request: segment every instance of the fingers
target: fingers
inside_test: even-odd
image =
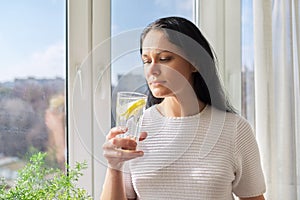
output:
[[[108,166],[111,168],[120,170],[122,167],[124,162],[135,158],[143,156],[143,152],[141,151],[136,151],[135,149],[137,144],[136,143],[133,139],[125,138],[114,138],[104,143],[103,148],[103,154],[105,158],[106,158],[108,162]]]
[[[128,138],[115,138],[111,139],[112,146],[113,145],[118,148],[126,150],[135,150],[137,145],[136,141],[132,139]]]
[[[114,149],[116,150],[109,150],[104,152],[104,156],[109,160],[118,160],[118,162],[122,162],[133,159],[139,157],[143,156],[143,152],[141,151],[131,151],[119,149]]]
[[[104,151],[111,150],[119,149],[128,150],[135,150],[137,145],[136,141],[130,138],[112,138],[104,143],[102,147]]]
[[[106,135],[107,140],[109,140],[115,137],[120,134],[125,134],[123,133],[127,132],[128,128],[115,127],[111,129],[107,136]]]
[[[140,134],[139,141],[142,141],[146,139],[147,135],[147,133],[145,132],[141,132]]]
[[[110,150],[104,151],[104,157],[107,159],[108,163],[108,167],[112,169],[118,170],[122,170],[124,162],[139,157],[143,156],[143,152],[141,151],[131,151],[119,149],[114,149],[116,150]]]
[[[107,136],[107,138],[106,142],[102,145],[103,150],[103,154],[105,158],[106,158],[108,162],[108,166],[115,169],[121,169],[123,165],[124,162],[144,155],[143,151],[136,150],[137,146],[137,142],[134,137],[116,137],[117,135],[125,133],[129,129],[125,128],[124,129],[117,127],[111,129]],[[147,132],[141,132],[140,134],[139,141],[141,141],[145,140],[147,136]]]
[[[118,148],[126,150],[135,150],[137,146],[137,143],[133,137],[120,138],[116,137],[111,138],[114,134],[119,134],[123,133],[121,129],[120,131],[119,129],[117,130],[112,130],[108,136],[108,138],[110,138],[112,139],[109,139],[112,146],[111,148]],[[140,134],[139,141],[142,141],[146,139],[147,135],[147,133],[145,132],[141,132]]]
[[[109,140],[117,136],[117,135],[126,133],[128,130],[128,128],[124,127],[125,128],[121,127],[115,127],[111,129],[107,136],[106,135],[107,140]],[[147,135],[147,133],[145,132],[141,132],[140,134],[139,141],[144,141],[142,140],[146,139]]]

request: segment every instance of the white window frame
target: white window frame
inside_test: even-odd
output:
[[[111,110],[110,91],[111,85],[110,68],[105,64],[101,63],[101,59],[96,57],[91,57],[91,67],[85,73],[85,94],[88,98],[84,99],[85,104],[76,105],[76,102],[72,99],[74,92],[73,87],[80,73],[80,66],[97,46],[111,37],[111,0],[68,0],[68,34],[67,38],[68,42],[68,74],[67,78],[68,90],[68,158],[70,164],[72,165],[76,162],[86,161],[88,165],[88,169],[84,171],[84,175],[79,181],[79,185],[85,188],[95,199],[99,199],[105,175],[106,168],[97,158],[101,157],[101,151],[102,145],[105,139],[103,135],[109,131],[111,122]],[[219,65],[219,69],[227,90],[232,97],[232,101],[235,107],[240,110],[241,106],[241,36],[240,29],[241,23],[240,0],[195,0],[195,12],[196,22],[210,42],[218,56]],[[100,131],[95,118],[94,109],[95,102],[94,97],[94,93],[97,88],[99,73],[105,80],[101,86],[107,89],[103,95],[107,97],[108,101],[101,105],[102,126]],[[80,121],[83,126],[79,132],[74,117],[74,108],[80,111],[81,116]],[[110,56],[110,45],[103,54],[109,58]]]
[[[107,70],[107,66],[99,64],[98,59],[93,57],[88,57],[96,46],[110,37],[110,0],[68,0],[68,52],[68,76],[67,80],[68,84],[68,159],[71,166],[78,162],[86,161],[88,165],[88,169],[84,171],[84,174],[78,182],[79,186],[84,187],[95,199],[99,199],[105,174],[106,168],[97,158],[101,157],[101,147],[105,139],[98,136],[105,133],[110,129],[110,101],[107,101],[102,110],[103,121],[104,127],[98,128],[94,114],[94,101],[93,97],[97,84],[97,74],[101,73],[107,84],[102,86],[107,88],[105,96],[110,98],[110,70]],[[92,66],[84,71],[84,77],[82,77],[84,88],[85,99],[83,100],[85,104],[76,105],[73,99],[74,90],[74,83],[79,80],[81,67],[87,58],[92,60]],[[81,127],[79,132],[74,115],[74,107],[82,114],[80,120]],[[110,50],[106,48],[105,55],[109,57]],[[77,90],[81,88],[75,88]]]
[[[229,96],[232,103],[237,110],[241,112],[241,95],[242,87],[241,80],[242,60],[241,56],[242,52],[241,45],[241,0],[201,0],[197,2],[197,23],[205,36],[209,41],[216,53],[218,61],[219,71],[224,83],[225,88]]]

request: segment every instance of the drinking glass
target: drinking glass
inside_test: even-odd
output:
[[[138,141],[137,138],[139,138],[140,128],[143,114],[146,107],[147,99],[147,95],[141,93],[133,92],[118,92],[117,94],[116,111],[116,126],[117,126],[123,129],[128,128],[128,131],[119,137],[124,137],[128,136]]]

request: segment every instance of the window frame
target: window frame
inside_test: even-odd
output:
[[[241,101],[242,87],[241,78],[242,64],[241,29],[241,0],[202,0],[197,2],[198,11],[197,19],[198,25],[207,39],[208,39],[215,52],[217,57],[220,76],[223,81],[226,90],[234,107],[239,111],[241,111]]]
[[[67,56],[68,70],[67,74],[68,114],[68,159],[71,166],[78,162],[86,161],[88,166],[79,182],[79,186],[84,187],[95,199],[99,199],[106,171],[106,167],[97,158],[102,156],[101,147],[105,140],[103,136],[109,131],[111,122],[111,101],[110,86],[111,88],[110,66],[101,65],[101,59],[91,56],[92,67],[87,71],[85,75],[91,78],[85,84],[87,99],[85,99],[86,105],[77,105],[72,98],[74,94],[74,83],[77,79],[81,64],[99,44],[110,38],[111,34],[111,0],[68,0],[67,7]],[[215,50],[218,57],[219,70],[227,91],[232,97],[232,102],[239,111],[241,107],[241,20],[241,0],[195,0],[194,14],[196,23],[201,29]],[[99,129],[94,111],[95,101],[94,96],[94,92],[97,88],[97,76],[100,72],[106,81],[101,87],[107,88],[105,94],[109,99],[105,104],[101,105],[104,126]],[[74,107],[80,111],[82,120],[84,123],[83,127],[84,133],[78,131],[76,127],[76,122],[74,119]],[[110,45],[104,53],[108,57],[110,57]],[[84,144],[81,142],[84,136]]]

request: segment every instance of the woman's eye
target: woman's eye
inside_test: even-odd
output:
[[[160,58],[160,61],[165,62],[171,60],[171,57],[164,57]]]
[[[143,64],[148,64],[152,62],[149,60],[143,60]]]

